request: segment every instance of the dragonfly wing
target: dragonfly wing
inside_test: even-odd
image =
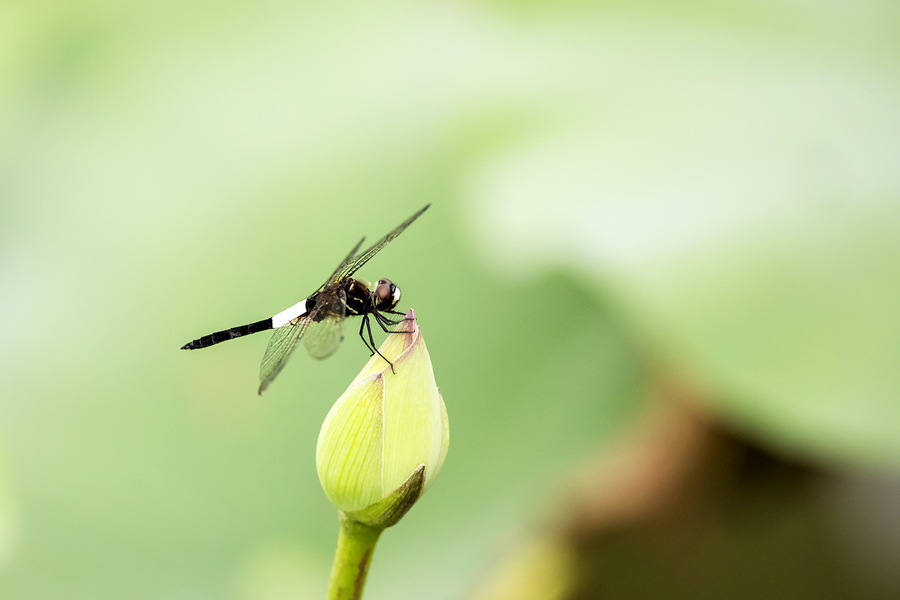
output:
[[[353,260],[366,238],[364,236],[354,247],[343,261],[338,266],[329,278],[323,285],[320,290],[329,284],[341,279],[341,274]]]
[[[275,330],[270,340],[260,366],[260,384],[258,393],[262,395],[284,366],[300,340],[304,335],[311,322],[309,318],[301,318],[295,323],[291,323]]]
[[[351,260],[345,260],[332,277],[333,281],[339,280],[352,275],[385,246],[398,236],[431,206],[428,204],[368,249]],[[356,251],[363,241],[361,241],[353,252],[357,252]]]
[[[346,312],[346,291],[334,285],[334,296],[327,305],[321,303],[318,308],[326,317],[310,324],[309,328],[304,337],[304,344],[312,357],[320,360],[327,358],[336,352],[344,337],[344,319]]]
[[[310,355],[314,358],[322,360],[329,357],[337,351],[344,337],[344,319],[340,318],[328,317],[317,323],[312,323],[304,336],[303,341]]]

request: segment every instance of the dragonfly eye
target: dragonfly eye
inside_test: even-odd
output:
[[[378,310],[388,310],[393,309],[399,301],[400,297],[400,290],[388,279],[380,279],[375,290],[375,305]]]

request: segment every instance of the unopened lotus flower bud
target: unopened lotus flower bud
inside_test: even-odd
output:
[[[413,312],[411,309],[398,329],[407,333],[392,333],[378,351],[393,363],[393,368],[376,353],[328,413],[321,430],[317,447],[317,469],[320,481],[327,496],[347,518],[380,528],[395,524],[435,479],[445,458],[449,442],[448,418],[442,398],[436,386],[430,358]]]

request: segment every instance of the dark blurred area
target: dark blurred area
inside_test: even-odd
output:
[[[659,404],[612,448],[585,464],[557,502],[554,517],[543,523],[542,532],[493,565],[474,593],[475,598],[743,598],[895,598],[900,590],[900,579],[897,575],[898,540],[897,511],[900,487],[895,479],[827,469],[776,454],[738,432],[697,412],[665,386]]]
[[[0,539],[0,598],[305,600],[325,596],[338,521],[315,476],[315,444],[323,418],[369,356],[352,334],[334,357],[321,363],[297,355],[264,397],[255,394],[265,333],[189,354],[178,347],[201,334],[270,317],[313,292],[362,234],[375,240],[429,201],[431,210],[358,273],[371,281],[388,276],[404,290],[400,310],[415,308],[450,418],[451,445],[440,479],[404,521],[383,536],[369,576],[366,598],[789,598],[900,598],[900,68],[900,4],[882,1],[392,2],[46,2],[0,4]]]

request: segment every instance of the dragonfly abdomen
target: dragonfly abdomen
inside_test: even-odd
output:
[[[242,336],[272,329],[272,317],[261,321],[216,332],[194,340],[181,347],[181,349],[199,349],[208,347],[212,345],[233,339]]]

